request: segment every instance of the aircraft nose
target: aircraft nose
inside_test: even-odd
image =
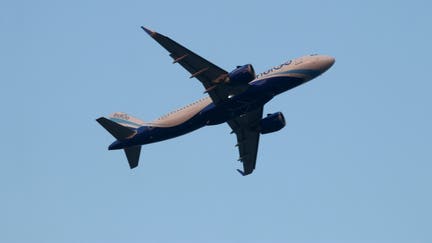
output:
[[[328,70],[335,62],[335,58],[331,56],[326,56],[322,55],[324,56],[320,56],[319,60],[320,66],[321,71],[324,72]]]

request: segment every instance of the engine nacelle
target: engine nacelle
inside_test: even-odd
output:
[[[268,116],[264,118],[260,121],[260,133],[262,134],[266,134],[278,131],[283,128],[286,124],[285,119],[282,113],[281,112],[277,112],[275,113],[266,115]]]
[[[232,84],[246,84],[255,79],[255,72],[253,66],[250,64],[245,64],[247,65],[239,66],[228,74],[228,82]]]

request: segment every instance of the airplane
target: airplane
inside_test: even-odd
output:
[[[131,169],[137,167],[139,161],[141,146],[177,137],[206,126],[228,123],[232,133],[236,133],[238,150],[240,156],[238,160],[242,162],[243,170],[237,169],[240,174],[244,176],[251,174],[255,170],[260,135],[276,132],[283,128],[286,123],[282,112],[271,113],[263,117],[263,106],[277,95],[294,88],[315,78],[329,69],[334,64],[335,60],[332,56],[314,54],[293,59],[272,68],[256,76],[253,66],[249,64],[238,66],[233,71],[228,72],[198,55],[166,36],[141,26],[144,31],[170,53],[173,63],[178,63],[191,74],[190,78],[197,78],[204,86],[204,92],[208,96],[160,117],[152,122],[146,122],[122,112],[115,112],[107,118],[101,117],[95,120],[101,125],[117,140],[108,146],[108,150],[124,150]]]

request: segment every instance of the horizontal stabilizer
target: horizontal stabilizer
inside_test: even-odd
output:
[[[237,172],[238,172],[243,176],[247,175],[242,171],[243,170],[238,169],[237,168]]]
[[[141,146],[135,146],[133,147],[126,148],[124,149],[130,168],[132,169],[138,166],[139,158],[140,156]]]
[[[119,124],[104,117],[102,117],[95,120],[101,125],[111,134],[118,140],[123,140],[131,137],[135,135],[136,131],[131,128],[126,127]]]

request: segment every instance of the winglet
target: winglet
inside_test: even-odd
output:
[[[236,170],[243,176],[245,176],[245,173],[239,169]]]
[[[144,27],[145,26],[141,26],[141,27],[145,32],[151,36],[153,36],[157,33],[149,29]]]

